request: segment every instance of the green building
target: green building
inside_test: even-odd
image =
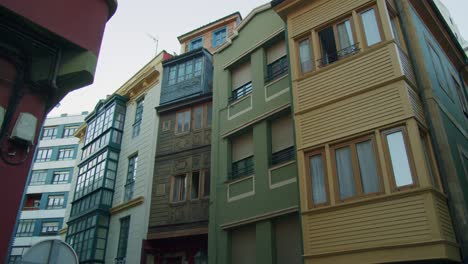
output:
[[[284,24],[280,18],[271,8],[270,3],[256,8],[237,26],[233,37],[215,52],[214,63],[211,183],[208,250],[209,254],[209,263],[243,263],[301,263],[301,246],[297,178],[292,121],[290,111],[291,104],[289,70],[286,48]]]

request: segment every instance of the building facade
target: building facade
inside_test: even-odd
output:
[[[35,244],[45,239],[58,238],[58,230],[62,227],[65,214],[65,208],[71,187],[71,183],[78,150],[78,140],[73,134],[83,122],[88,112],[84,112],[80,115],[70,115],[64,114],[59,117],[50,117],[45,120],[39,137],[40,139],[36,152],[33,164],[28,178],[29,180],[25,188],[22,204],[16,224],[16,230],[10,252],[9,263],[19,263],[24,252]]]
[[[300,234],[298,187],[291,108],[289,69],[285,36],[284,22],[272,9],[270,4],[265,4],[254,9],[235,29],[235,35],[214,54],[214,73],[212,145],[211,195],[209,233],[209,263],[253,264],[258,263],[302,263],[302,246]]]
[[[159,102],[162,68],[162,61],[171,57],[164,50],[152,60],[112,95],[98,103],[94,111],[86,118],[86,122],[77,133],[81,139],[81,156],[76,168],[77,174],[76,179],[73,183],[74,193],[70,200],[71,206],[67,213],[68,217],[67,228],[62,230],[67,242],[75,249],[79,257],[80,263],[136,263],[140,260],[142,240],[146,237],[149,215],[152,176],[156,143],[153,139],[157,135],[158,119],[155,109]]]
[[[405,36],[424,34],[414,28],[408,30],[406,22],[407,11],[402,11],[400,4],[404,2],[407,10],[424,1],[319,1],[286,0],[274,1],[275,9],[286,21],[287,27],[291,72],[302,220],[302,231],[305,263],[380,263],[418,261],[426,263],[460,262],[460,250],[448,205],[443,182],[451,176],[439,169],[443,165],[436,161],[433,145],[435,135],[431,128],[432,117],[425,114],[426,105],[421,95],[423,87],[420,83],[420,68],[412,66],[420,62],[413,60],[412,43]]]

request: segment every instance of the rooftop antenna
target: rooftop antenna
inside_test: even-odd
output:
[[[152,39],[155,44],[155,57],[156,57],[158,49],[158,42],[159,42],[158,38],[148,33],[146,33],[149,38]]]

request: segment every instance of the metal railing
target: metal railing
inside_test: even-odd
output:
[[[292,146],[286,149],[273,153],[271,159],[271,165],[276,165],[289,161],[294,160],[295,156],[295,153],[294,146]]]
[[[236,179],[253,174],[254,170],[254,168],[253,155],[249,157],[244,159],[236,162],[232,164],[232,168],[230,173],[229,174],[229,180],[233,180]]]
[[[126,262],[126,258],[124,257],[119,257],[114,259],[114,264],[125,264]]]
[[[350,55],[352,55],[356,53],[360,50],[358,43],[356,43],[352,45],[343,49],[329,54],[325,54],[325,56],[317,61],[318,63],[318,67],[323,67],[334,62],[339,60]]]
[[[228,100],[230,104],[231,103],[251,93],[252,91],[252,82],[249,82],[245,84],[233,91],[231,97],[230,96]]]
[[[268,65],[267,66],[267,75],[265,79],[265,82],[269,82],[287,73],[289,68],[289,65],[287,57],[288,56],[284,56],[279,59]]]

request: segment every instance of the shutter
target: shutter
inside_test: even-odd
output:
[[[252,132],[250,132],[235,138],[231,141],[232,145],[232,161],[235,162],[246,158],[253,155],[253,137]]]
[[[275,120],[271,124],[272,146],[272,153],[275,153],[281,150],[283,150],[294,145],[293,138],[293,130],[291,117],[292,116],[288,115]]]
[[[256,260],[256,234],[255,223],[247,226],[231,231],[231,264],[253,264],[257,263]]]
[[[252,80],[251,73],[251,68],[250,61],[248,62],[243,64],[231,70],[232,76],[231,74],[232,82],[232,90],[234,90],[247,83],[251,81]]]
[[[276,43],[267,50],[267,64],[270,64],[275,61],[284,56],[286,56],[287,52],[286,51],[286,44],[285,40],[281,40],[281,41]]]

